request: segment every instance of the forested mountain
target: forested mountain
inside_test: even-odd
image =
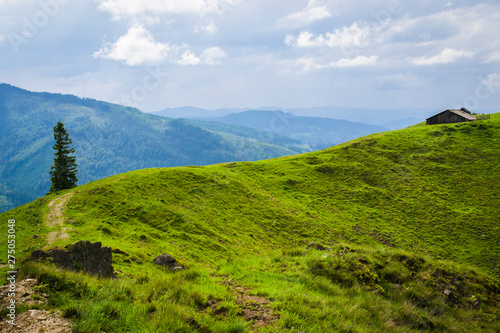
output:
[[[287,138],[282,138],[283,146],[291,146],[292,150],[268,142],[277,141],[253,129],[237,131],[237,134],[208,131],[180,120],[175,120],[143,113],[136,109],[90,99],[84,99],[70,95],[31,92],[5,84],[0,84],[0,212],[32,200],[46,193],[50,187],[49,171],[53,161],[53,126],[59,121],[63,122],[73,140],[79,166],[79,184],[127,171],[145,168],[190,165],[202,165],[232,161],[264,159],[301,152],[300,148],[294,147],[294,141]],[[224,128],[219,126],[218,130],[223,132]]]
[[[268,131],[276,135],[278,134],[286,136],[299,141],[303,144],[309,145],[313,150],[326,148],[341,143],[366,135],[379,132],[388,131],[385,127],[329,118],[297,116],[280,111],[250,110],[243,112],[230,114],[222,117],[208,118],[201,118],[226,124],[245,126],[257,129]]]

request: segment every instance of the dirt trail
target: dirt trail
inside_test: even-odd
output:
[[[55,199],[48,204],[50,211],[46,217],[46,222],[49,227],[55,227],[64,223],[64,215],[63,215],[65,207],[64,206],[67,201],[74,195],[74,191],[61,196]]]
[[[69,199],[73,196],[74,192],[70,192],[55,199],[48,204],[50,210],[46,217],[46,224],[51,228],[56,228],[64,224],[64,215],[65,205]],[[47,237],[47,241],[48,245],[43,248],[46,248],[52,244],[55,240],[60,239],[69,239],[70,237],[67,232],[74,229],[70,228],[62,227],[59,231],[55,231],[48,233]]]
[[[72,324],[69,320],[62,318],[62,314],[58,311],[51,312],[46,310],[40,310],[33,309],[16,316],[15,322],[15,326],[8,323],[9,318],[6,316],[0,319],[0,332],[5,333],[18,333],[22,332],[37,333],[45,332],[58,333],[71,333],[71,328]],[[38,285],[37,279],[26,279],[16,283],[16,289],[15,300],[17,305],[37,306],[46,303],[48,295],[33,287]],[[4,310],[10,304],[9,289],[9,285],[0,286],[0,310]]]
[[[252,289],[239,285],[229,278],[221,282],[223,284],[234,294],[246,320],[252,322],[252,330],[258,330],[259,328],[271,326],[280,319],[279,313],[277,315],[270,306],[270,301],[264,297],[254,295],[250,295]]]

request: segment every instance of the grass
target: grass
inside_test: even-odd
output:
[[[330,332],[498,331],[499,264],[500,168],[500,114],[495,114],[488,120],[450,125],[416,126],[402,130],[372,135],[321,151],[265,161],[230,163],[210,166],[142,170],[114,176],[78,187],[66,205],[64,226],[71,238],[55,240],[54,247],[81,240],[100,241],[114,250],[113,263],[119,280],[104,280],[33,264],[25,265],[22,270],[24,276],[36,276],[52,295],[51,303],[75,321],[75,332],[245,332],[249,331],[278,332],[283,331]],[[16,219],[17,260],[23,260],[33,250],[46,246],[46,234],[52,230],[44,224],[48,203],[66,192],[45,197],[0,215],[1,220]],[[257,327],[242,316],[242,307],[234,290],[223,283],[229,279],[251,290],[251,294],[267,298],[280,319],[264,327]],[[165,271],[151,263],[155,256],[165,252],[173,255],[186,270],[175,273]],[[313,240],[328,247],[328,251],[304,250],[305,246]],[[3,254],[7,242],[0,243]]]
[[[240,261],[224,260],[217,269],[191,269],[175,273],[156,271],[142,273],[134,278],[123,277],[117,281],[100,279],[37,264],[25,264],[21,271],[21,276],[38,277],[43,291],[53,294],[49,304],[62,309],[64,316],[75,321],[74,332],[247,332],[252,330],[252,325],[243,319],[235,294],[221,282],[229,277],[237,283],[251,289],[250,293],[272,300],[272,310],[280,314],[280,320],[259,330],[263,332],[300,331],[315,332],[401,332],[429,330],[459,332],[468,331],[497,332],[500,326],[496,320],[500,312],[498,306],[500,287],[497,280],[466,267],[421,256],[400,250],[367,248],[338,243],[323,251],[298,249],[285,251],[280,255],[265,257],[247,257]]]

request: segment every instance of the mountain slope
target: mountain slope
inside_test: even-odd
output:
[[[203,165],[227,161],[256,160],[292,154],[302,150],[292,150],[272,144],[266,137],[261,135],[262,141],[257,140],[259,131],[221,134],[213,131],[207,131],[180,121],[142,113],[135,109],[89,99],[82,99],[75,96],[44,93],[34,93],[4,84],[0,84],[0,173],[0,212],[32,200],[46,193],[50,186],[48,172],[53,161],[53,126],[59,121],[63,122],[73,140],[76,150],[80,184],[127,171],[150,167],[165,167],[195,164]],[[287,142],[286,146],[294,146],[294,142]]]
[[[384,127],[351,122],[346,120],[339,120],[327,118],[296,116],[290,113],[286,113],[281,111],[270,111],[250,110],[244,112],[236,113],[216,118],[202,118],[205,120],[209,120],[227,124],[244,126],[271,132],[271,133],[284,135],[300,141],[304,144],[310,145],[316,148],[324,148],[360,137],[369,134],[386,131]]]
[[[500,213],[500,149],[500,114],[493,114],[490,120],[450,125],[421,126],[369,136],[322,151],[264,161],[231,163],[208,166],[139,170],[89,183],[72,190],[49,196],[0,215],[1,220],[17,219],[16,237],[20,261],[32,250],[51,244],[61,246],[82,239],[101,242],[114,249],[114,264],[122,284],[108,284],[68,273],[61,273],[42,266],[26,266],[22,274],[33,275],[45,281],[73,281],[55,293],[59,302],[84,332],[111,331],[245,332],[259,330],[254,322],[246,322],[245,308],[239,297],[272,303],[272,319],[262,331],[291,330],[314,332],[402,332],[428,330],[498,332],[499,300],[500,228],[498,224]],[[163,271],[153,265],[152,259],[164,251],[176,257],[187,270],[178,274]],[[50,227],[46,222],[50,202],[65,200],[61,226]],[[326,252],[302,249],[313,240],[329,248]],[[117,314],[109,320],[98,319],[110,309]],[[112,303],[102,295],[121,295]],[[7,251],[5,238],[0,249]],[[97,326],[87,326],[94,320]]]

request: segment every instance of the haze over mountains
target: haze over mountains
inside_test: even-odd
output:
[[[201,118],[204,120],[209,120],[232,125],[246,126],[257,129],[269,131],[276,134],[281,134],[297,140],[304,144],[308,145],[315,150],[322,149],[369,134],[386,131],[389,129],[384,127],[351,122],[346,120],[337,120],[329,118],[295,116],[290,113],[285,113],[281,111],[264,111],[250,110],[221,117],[213,118]]]
[[[404,128],[415,124],[421,122],[432,115],[436,113],[437,109],[410,109],[412,108],[401,109],[352,108],[352,107],[326,106],[305,108],[281,108],[268,106],[264,106],[256,108],[230,108],[208,109],[186,106],[187,107],[167,108],[163,110],[150,113],[167,117],[180,118],[195,118],[199,119],[218,118],[247,111],[280,111],[297,116],[327,118],[338,120],[345,120],[365,124],[385,127],[392,130]]]

